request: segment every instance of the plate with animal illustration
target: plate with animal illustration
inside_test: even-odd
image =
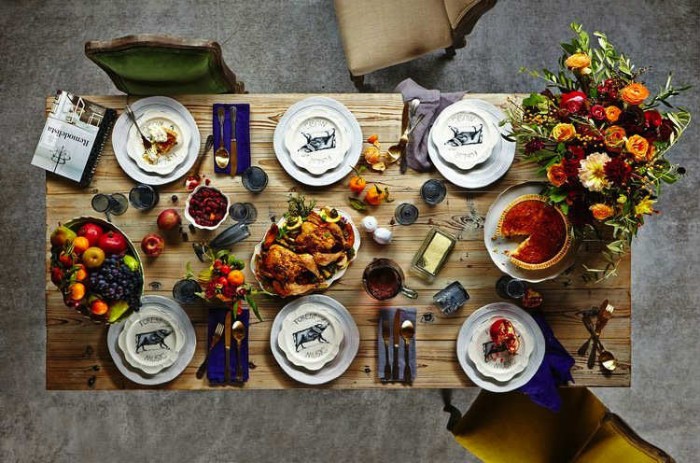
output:
[[[327,97],[313,96],[300,101],[290,106],[280,120],[274,132],[273,145],[278,162],[292,179],[305,185],[317,187],[330,185],[339,181],[348,175],[359,160],[362,150],[363,136],[359,123],[346,106],[336,100]],[[290,128],[290,124],[295,120],[298,113],[317,109],[331,115],[348,134],[348,147],[339,163],[334,167],[328,169],[317,175],[298,165],[292,158],[292,154],[286,143],[286,139]],[[302,145],[323,146],[330,143],[328,137],[333,135],[331,127],[331,134],[316,134],[311,138],[319,138],[313,144],[310,140]],[[340,131],[334,134],[339,135]]]
[[[124,376],[135,383],[142,385],[158,385],[171,381],[182,373],[193,359],[196,343],[196,335],[192,324],[187,314],[179,304],[170,298],[154,295],[142,296],[142,306],[140,311],[133,314],[124,321],[110,326],[107,336],[108,349],[116,367]],[[119,345],[121,333],[134,335],[131,345],[134,351],[138,348],[139,356],[144,355],[153,356],[152,361],[159,353],[172,351],[174,346],[177,350],[177,355],[173,363],[152,374],[146,373],[140,366],[134,367],[129,361]],[[144,325],[151,325],[154,329],[144,329],[142,333],[138,327],[139,322],[130,324],[131,328],[126,332],[128,323],[130,319],[141,321],[143,316],[139,314],[145,311],[146,314],[156,312],[158,321],[153,323],[148,322]],[[171,338],[172,334],[166,333],[170,328],[167,324],[176,325],[180,332],[181,344]],[[161,346],[161,342],[167,345],[168,349]]]
[[[126,148],[127,153],[143,171],[163,175],[171,174],[187,157],[189,145],[191,138],[187,125],[177,113],[169,113],[161,111],[146,111],[137,119],[140,129],[153,145],[147,150],[139,132],[133,124],[129,130]]]
[[[307,110],[297,112],[289,123],[285,139],[285,145],[294,163],[314,175],[320,175],[338,166],[344,159],[350,147],[350,138],[349,127],[339,116],[336,112],[321,108],[312,107]]]
[[[437,147],[430,136],[428,142],[428,153],[431,161],[439,172],[449,181],[460,188],[475,189],[486,187],[501,178],[509,169],[514,159],[516,144],[503,138],[504,135],[508,135],[511,130],[510,124],[499,127],[500,121],[506,118],[503,112],[490,103],[476,99],[467,99],[473,106],[484,111],[494,126],[499,128],[492,154],[483,162],[467,170],[461,169],[443,159],[440,155]]]
[[[309,302],[301,305],[296,309],[288,314],[283,321],[277,340],[279,348],[285,353],[288,360],[295,365],[311,371],[317,371],[337,356],[344,337],[340,324],[333,312],[327,305]]]
[[[488,113],[476,106],[469,100],[461,100],[448,107],[439,115],[432,128],[430,134],[431,141],[436,147],[440,156],[447,162],[463,170],[468,170],[488,159],[491,155],[500,135],[492,117]]]
[[[289,303],[282,308],[273,321],[270,338],[270,346],[274,357],[284,372],[296,381],[309,385],[318,385],[330,382],[338,378],[346,371],[353,361],[359,350],[360,332],[352,316],[345,307],[333,298],[323,295],[308,295],[295,300]],[[278,339],[284,323],[290,314],[295,312],[306,304],[316,307],[316,311],[322,311],[329,320],[333,316],[337,321],[339,329],[342,334],[342,339],[339,343],[338,353],[318,370],[312,371],[304,367],[300,367],[291,362],[279,345]],[[309,347],[320,342],[317,334],[318,330],[310,330],[299,335],[298,339],[304,338],[304,344]],[[325,339],[328,329],[325,329],[322,332]]]

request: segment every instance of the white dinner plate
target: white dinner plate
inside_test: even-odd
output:
[[[468,170],[462,170],[445,161],[439,154],[429,134],[428,147],[428,153],[432,162],[440,173],[449,181],[460,188],[474,189],[486,187],[500,178],[508,171],[514,159],[516,144],[508,141],[499,136],[491,154],[483,163],[479,164]],[[502,135],[508,134],[512,131],[509,123],[501,127],[497,126],[501,120],[505,119],[505,115],[498,108],[487,102],[475,99],[467,99],[473,106],[482,110],[489,114],[492,118],[491,122],[499,129]]]
[[[468,356],[472,363],[481,374],[501,382],[507,382],[526,368],[534,348],[534,340],[529,337],[529,332],[516,320],[509,319],[513,326],[519,339],[519,348],[514,356],[506,351],[493,354],[491,361],[486,361],[484,350],[484,344],[491,341],[490,328],[495,321],[503,317],[494,316],[485,320],[474,329],[472,339],[468,344]]]
[[[146,295],[141,298],[143,307],[153,306],[172,314],[182,328],[185,339],[185,343],[181,350],[175,363],[153,375],[149,375],[137,369],[133,368],[125,362],[123,355],[118,345],[118,338],[124,327],[125,321],[110,325],[107,336],[108,349],[117,369],[127,378],[135,383],[142,385],[157,385],[167,383],[181,374],[191,362],[195,351],[196,339],[194,328],[187,314],[178,303],[171,299],[156,295]]]
[[[358,352],[359,348],[360,334],[354,319],[345,307],[333,298],[323,295],[308,295],[292,301],[282,308],[273,321],[270,338],[270,346],[274,357],[284,372],[297,381],[309,385],[318,385],[330,382],[343,374],[351,364]],[[343,332],[343,339],[338,353],[334,359],[317,371],[312,371],[296,366],[288,360],[285,354],[278,345],[278,338],[283,322],[288,314],[292,312],[305,303],[324,305],[337,319]]]
[[[493,392],[508,392],[519,388],[528,383],[536,373],[543,361],[546,347],[544,337],[536,321],[526,312],[513,304],[506,302],[497,302],[483,306],[470,315],[460,329],[456,344],[456,350],[459,363],[472,382],[483,389]],[[468,355],[469,344],[473,338],[475,329],[493,317],[501,317],[519,322],[528,337],[534,340],[533,351],[530,357],[526,368],[508,381],[501,382],[480,373]]]
[[[112,133],[112,144],[117,161],[125,174],[137,182],[152,185],[162,185],[172,182],[181,178],[191,169],[195,162],[199,151],[201,142],[199,130],[191,113],[181,104],[172,98],[157,96],[141,99],[130,105],[137,118],[141,117],[146,111],[156,111],[179,115],[185,123],[186,129],[191,136],[186,157],[173,171],[166,175],[143,171],[127,153],[128,134],[133,125],[125,112],[121,114],[114,126]]]
[[[360,126],[353,114],[341,103],[331,98],[315,96],[300,101],[290,106],[280,120],[275,130],[273,143],[276,157],[289,176],[303,184],[310,186],[325,186],[333,184],[342,179],[350,173],[359,160],[362,149],[363,138]],[[315,175],[296,165],[291,156],[286,146],[285,141],[290,122],[296,113],[310,107],[335,112],[349,129],[350,139],[349,138],[350,147],[341,163],[335,167],[319,175]]]
[[[157,157],[154,163],[146,158],[144,144],[136,127],[132,124],[128,132],[126,148],[127,153],[143,171],[160,175],[167,175],[174,171],[188,156],[191,139],[187,125],[180,116],[174,113],[166,113],[158,111],[146,111],[137,120],[142,130],[148,136],[149,127],[153,125],[167,127],[173,130],[177,135],[177,143],[169,153]]]
[[[519,267],[512,263],[509,256],[506,252],[514,251],[520,243],[515,240],[496,236],[499,221],[502,214],[508,206],[518,197],[529,194],[540,194],[546,184],[539,182],[525,182],[511,187],[502,192],[491,205],[484,221],[484,241],[490,257],[496,266],[511,277],[534,283],[556,278],[575,263],[576,254],[578,247],[574,241],[569,250],[562,260],[550,268],[539,270],[527,270]]]
[[[491,114],[473,103],[472,100],[461,100],[445,108],[436,119],[429,134],[431,140],[443,160],[462,170],[468,170],[488,159],[497,145],[500,137],[500,133]]]

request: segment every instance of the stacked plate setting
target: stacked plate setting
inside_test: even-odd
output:
[[[487,102],[475,99],[466,99],[457,102],[444,109],[434,122],[429,135],[428,146],[428,153],[431,160],[440,173],[449,181],[457,186],[471,189],[484,187],[494,182],[504,175],[512,164],[515,153],[515,143],[504,140],[501,136],[510,132],[510,126],[499,127],[500,121],[506,117],[499,109]]]
[[[129,379],[139,384],[152,385],[165,383],[177,377],[187,366],[193,357],[196,343],[196,336],[191,321],[179,304],[172,300],[161,296],[143,296],[141,309],[127,318],[124,322],[110,326],[108,334],[108,348],[117,368]]]
[[[359,349],[359,331],[352,317],[345,307],[336,300],[324,295],[309,295],[298,299],[286,305],[277,315],[272,326],[270,344],[273,355],[280,366],[290,377],[302,383],[310,385],[324,384],[341,376],[351,364]]]
[[[478,387],[494,392],[505,392],[515,390],[529,382],[538,370],[544,358],[545,348],[545,340],[540,328],[532,317],[514,304],[498,302],[486,305],[474,312],[464,323],[459,333],[457,341],[457,353],[460,364],[467,375]],[[484,350],[491,339],[489,331],[491,324],[499,319],[506,319],[512,323],[519,337],[520,345],[517,353],[513,355],[503,352],[489,355]]]
[[[156,130],[161,127],[171,129],[177,136],[177,145],[167,154],[160,156],[153,162],[148,160],[144,155],[145,150],[138,130],[125,113],[118,118],[113,129],[112,143],[117,161],[124,172],[135,181],[151,185],[160,185],[172,182],[184,176],[195,163],[201,142],[198,128],[190,112],[181,104],[172,98],[164,97],[148,97],[137,101],[131,105],[140,128],[147,136],[152,128]]]
[[[325,97],[310,97],[294,104],[287,110],[277,126],[274,135],[274,145],[275,153],[281,165],[290,176],[304,184],[312,186],[324,186],[332,184],[345,177],[358,162],[362,148],[362,133],[358,122],[349,110],[338,101]]]

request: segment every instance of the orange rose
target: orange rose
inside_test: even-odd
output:
[[[586,68],[591,65],[591,60],[589,56],[584,53],[575,53],[567,58],[565,62],[566,67],[573,70],[578,70]]]
[[[552,165],[547,168],[547,177],[552,184],[557,187],[561,186],[565,183],[567,179],[567,175],[562,162]]]
[[[622,127],[618,126],[612,126],[607,128],[604,132],[604,143],[607,149],[613,152],[620,152],[624,144],[624,139],[626,135],[625,131]]]
[[[613,123],[617,122],[622,111],[618,107],[614,106],[609,106],[605,108],[605,115],[606,119],[609,123]]]
[[[627,139],[625,146],[628,152],[632,154],[635,160],[636,161],[641,162],[647,160],[647,154],[649,150],[650,144],[647,139],[639,135],[633,135]]]
[[[552,136],[555,140],[559,142],[563,142],[568,140],[574,137],[576,133],[575,127],[571,124],[565,123],[558,123],[552,130]]]
[[[624,87],[620,92],[621,98],[626,102],[632,105],[640,105],[650,95],[649,91],[643,84],[634,82]]]
[[[614,209],[610,206],[602,203],[598,203],[593,205],[589,208],[593,215],[595,219],[601,221],[606,219],[610,217],[614,214]]]

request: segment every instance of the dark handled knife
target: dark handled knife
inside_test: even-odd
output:
[[[392,368],[389,355],[389,347],[391,343],[390,330],[390,319],[387,317],[382,317],[382,336],[384,344],[385,354],[384,381],[390,381],[392,378]]]
[[[404,103],[402,116],[401,131],[400,133],[403,134],[408,128],[410,121],[409,112],[410,100]],[[400,161],[400,173],[402,174],[406,173],[407,169],[407,159],[406,154],[404,149],[401,155]]]
[[[400,380],[399,363],[399,350],[401,335],[400,337],[401,323],[401,310],[396,310],[394,318],[393,329],[393,336],[394,340],[393,347],[393,368],[392,366],[393,378],[395,380]]]
[[[231,139],[230,150],[230,156],[231,175],[235,176],[237,172],[238,164],[237,140],[236,131],[237,112],[237,108],[235,105],[231,105],[230,110]]]
[[[225,381],[227,384],[231,382],[230,353],[231,349],[232,335],[232,314],[231,310],[227,310],[225,318],[224,326],[225,348]]]

